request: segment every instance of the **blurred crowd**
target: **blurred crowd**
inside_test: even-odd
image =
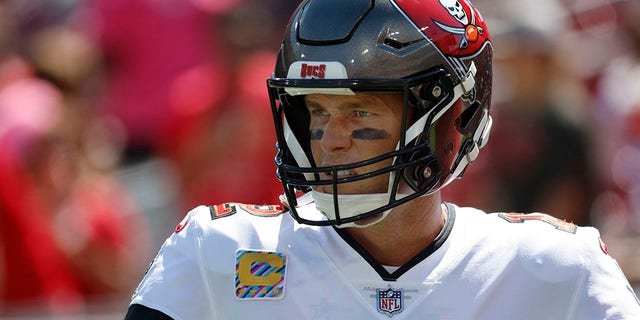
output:
[[[299,0],[0,0],[0,245],[0,318],[31,316],[59,316],[110,315],[121,319],[131,294],[160,245],[186,211],[200,204],[216,204],[230,201],[260,204],[277,203],[281,187],[274,174],[275,139],[265,82],[272,69],[285,25]],[[596,225],[631,281],[640,283],[640,30],[640,2],[633,0],[474,0],[490,26],[495,48],[492,139],[476,163],[467,170],[464,178],[444,189],[445,200],[493,211],[546,212],[581,225]]]

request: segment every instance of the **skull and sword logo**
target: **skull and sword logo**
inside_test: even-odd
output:
[[[462,35],[462,39],[460,40],[459,47],[461,49],[467,48],[470,42],[472,43],[477,41],[484,32],[484,29],[480,26],[476,25],[476,13],[471,7],[469,11],[470,19],[462,4],[457,0],[439,0],[440,4],[445,8],[452,17],[462,24],[462,27],[450,26],[434,20],[434,23],[440,28],[452,34]]]

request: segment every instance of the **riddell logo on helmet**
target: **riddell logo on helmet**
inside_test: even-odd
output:
[[[324,64],[315,65],[311,65],[304,63],[301,66],[300,73],[300,77],[303,78],[311,77],[314,78],[321,78],[319,79],[325,78],[326,65]]]

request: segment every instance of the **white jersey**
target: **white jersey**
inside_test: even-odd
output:
[[[447,204],[449,217],[446,226],[434,242],[405,266],[393,269],[379,265],[340,229],[297,224],[289,214],[273,214],[273,207],[227,204],[209,207],[202,206],[190,211],[163,245],[130,302],[158,310],[175,319],[516,319],[640,319],[640,304],[614,259],[609,256],[597,230],[590,227],[578,227],[544,214],[525,215],[500,213],[488,214],[478,210]],[[310,204],[302,210],[315,210],[314,205]]]

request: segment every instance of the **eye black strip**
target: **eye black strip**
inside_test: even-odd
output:
[[[313,129],[309,131],[310,140],[321,140],[324,134],[324,131],[320,129]]]
[[[384,130],[375,129],[371,128],[362,128],[364,129],[360,129],[352,131],[351,137],[354,139],[369,140],[379,140],[388,138],[390,135]]]
[[[351,136],[353,139],[368,140],[380,140],[388,138],[390,135],[384,130],[375,129],[371,128],[365,128],[352,131]],[[320,129],[311,129],[309,132],[311,140],[321,140],[324,135],[324,130]]]

